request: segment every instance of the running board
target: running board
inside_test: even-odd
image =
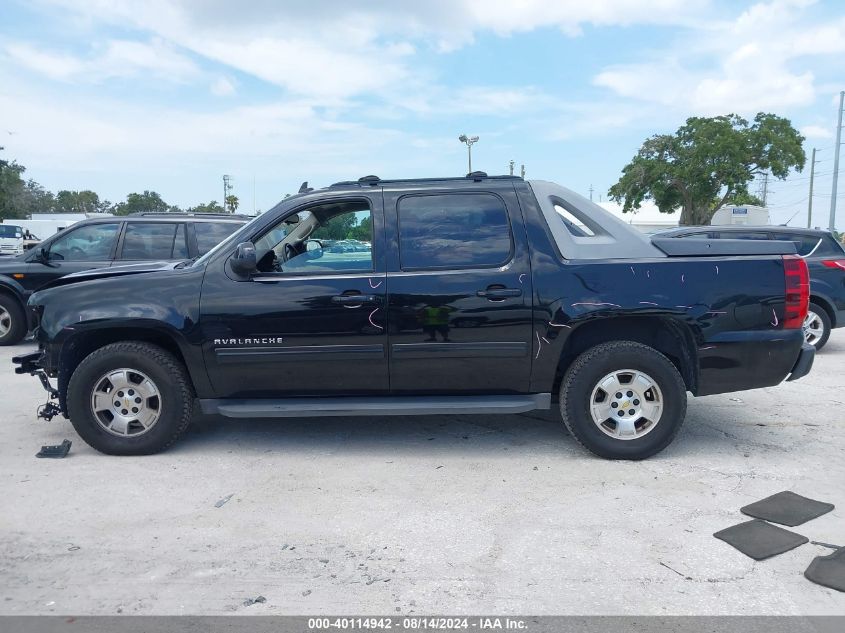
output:
[[[551,405],[551,393],[539,394],[479,396],[359,397],[265,399],[200,399],[202,413],[219,415],[230,418],[275,418],[298,417],[404,415],[461,414],[514,414],[539,409],[549,409]]]

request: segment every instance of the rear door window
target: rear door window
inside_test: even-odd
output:
[[[125,260],[166,260],[173,259],[174,248],[179,226],[175,223],[129,222],[126,227],[120,259]],[[184,235],[181,242],[184,247]]]
[[[512,252],[512,234],[506,208],[498,196],[486,193],[418,195],[402,197],[398,204],[400,260],[402,270],[427,270],[494,267],[503,265],[510,260]]]
[[[198,255],[202,255],[208,252],[215,246],[237,230],[242,225],[236,222],[197,222],[193,224],[197,243],[198,251]]]

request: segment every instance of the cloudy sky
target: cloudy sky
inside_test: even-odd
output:
[[[221,198],[221,174],[231,174],[244,210],[266,209],[305,179],[317,186],[373,173],[386,177],[465,174],[467,153],[456,137],[464,132],[482,137],[474,150],[474,168],[506,174],[509,159],[524,163],[529,177],[556,180],[586,194],[591,186],[602,197],[647,135],[675,130],[687,116],[768,111],[789,117],[807,138],[805,148],[820,148],[814,214],[825,225],[829,204],[838,91],[845,89],[845,3],[839,1],[775,0],[753,3],[709,0],[429,0],[425,2],[322,0],[303,2],[205,0],[4,0],[0,5],[0,140],[5,156],[28,166],[28,175],[51,189],[93,189],[114,202],[131,192],[154,188],[170,203],[184,205]],[[809,168],[769,187],[774,220],[806,221]],[[837,224],[845,228],[845,207]]]

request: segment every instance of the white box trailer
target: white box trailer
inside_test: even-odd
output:
[[[69,219],[29,220],[22,220],[14,219],[4,220],[4,224],[12,224],[20,227],[24,231],[28,230],[34,237],[36,242],[41,241],[59,232],[76,223],[78,219]]]

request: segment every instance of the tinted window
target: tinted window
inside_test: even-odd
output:
[[[194,224],[199,256],[205,254],[220,242],[238,229],[241,225],[234,222],[198,222]]]
[[[838,257],[841,258],[845,250],[832,236],[827,235],[822,238],[822,242],[812,256]]]
[[[400,258],[402,269],[424,269],[489,267],[502,265],[508,261],[511,253],[511,232],[506,210],[501,200],[492,194],[448,194],[444,195],[410,196],[401,199],[398,206],[399,224]]]
[[[767,240],[771,239],[768,233],[762,232],[755,232],[747,231],[749,232],[733,231],[723,231],[718,235],[722,239],[733,239],[756,240]]]
[[[802,256],[806,256],[815,249],[819,241],[820,236],[800,234],[793,234],[777,232],[772,234],[772,239],[780,241],[792,241],[795,245],[797,253]],[[818,253],[818,248],[814,254]]]
[[[712,233],[704,232],[698,233],[692,233],[676,236],[677,237],[683,239],[707,239],[711,238]],[[727,236],[727,234],[724,235]]]
[[[49,259],[72,261],[105,261],[110,260],[118,233],[120,224],[116,223],[100,223],[69,229],[52,243],[49,248]]]
[[[186,228],[185,224],[179,224],[177,227],[176,235],[174,240],[172,258],[175,259],[187,259],[189,256],[186,239]]]
[[[177,223],[141,223],[131,222],[127,224],[124,238],[121,259],[126,260],[166,260],[173,258],[174,243],[177,233]]]

